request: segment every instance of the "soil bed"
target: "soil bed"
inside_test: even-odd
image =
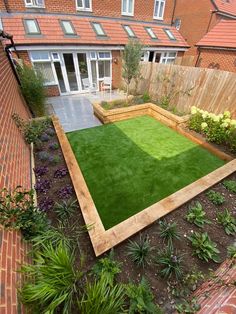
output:
[[[181,253],[185,253],[184,264],[184,270],[186,273],[194,269],[202,270],[207,276],[211,270],[215,270],[220,265],[213,262],[206,263],[197,258],[192,256],[193,251],[187,236],[191,235],[192,231],[196,231],[201,232],[206,231],[214,242],[216,242],[217,246],[220,251],[220,257],[222,262],[227,258],[227,246],[233,243],[235,237],[226,235],[222,226],[217,223],[216,218],[217,213],[223,209],[227,208],[235,217],[236,213],[236,195],[227,191],[221,182],[213,187],[213,190],[222,193],[225,197],[225,203],[220,206],[213,205],[208,199],[205,192],[201,194],[190,202],[181,207],[165,217],[167,222],[176,222],[178,225],[178,230],[181,235],[181,241],[174,241],[174,247]],[[173,279],[168,286],[167,280],[160,277],[158,273],[159,269],[150,258],[150,264],[144,268],[137,268],[134,264],[127,256],[127,247],[128,241],[125,241],[114,249],[115,259],[122,263],[122,273],[118,276],[118,280],[122,282],[128,282],[130,281],[139,282],[143,275],[148,280],[155,296],[156,303],[160,304],[165,313],[174,313],[174,303],[176,301],[171,299],[170,286],[175,287],[176,283]],[[43,143],[40,151],[48,151],[51,156],[60,156],[60,162],[54,165],[39,159],[39,151],[35,150],[35,167],[48,166],[48,171],[45,175],[41,176],[40,180],[47,179],[51,181],[52,187],[45,193],[37,192],[39,205],[46,197],[55,202],[60,202],[61,200],[58,195],[58,191],[65,186],[72,185],[68,172],[63,178],[54,178],[55,171],[59,168],[67,168],[60,149],[53,151],[49,148],[52,142],[58,142],[55,134],[48,142]],[[196,201],[201,202],[208,218],[212,223],[206,225],[201,229],[192,224],[188,223],[184,218],[191,203]],[[81,250],[85,257],[84,270],[89,270],[97,260],[95,257],[87,232],[81,234],[80,239],[80,250],[76,251],[78,264],[76,265],[80,268],[80,260]],[[139,241],[140,235],[144,236],[148,236],[154,249],[151,256],[155,257],[157,251],[163,248],[163,242],[159,235],[159,221],[148,227],[143,231],[131,238],[133,240]],[[75,224],[80,227],[84,226],[84,221],[81,213],[79,207],[77,212],[71,216],[69,225]],[[57,217],[52,208],[45,210],[51,221],[52,225],[57,226],[58,222]],[[68,235],[73,234],[73,230],[68,227],[66,231]],[[236,181],[236,172],[228,178]],[[73,190],[71,198],[77,198]]]

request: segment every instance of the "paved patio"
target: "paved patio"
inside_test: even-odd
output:
[[[103,100],[112,100],[125,98],[125,95],[117,92],[118,91],[112,91],[112,93],[106,93],[98,92],[95,94],[81,94],[66,96],[52,97],[47,99],[49,113],[57,115],[63,128],[65,132],[68,132],[83,129],[94,127],[102,124],[99,119],[94,116],[93,111],[92,102],[100,102]]]

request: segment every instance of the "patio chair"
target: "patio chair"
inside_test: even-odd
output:
[[[90,83],[89,79],[87,78],[83,78],[85,79],[82,79],[83,88],[85,91],[94,92],[96,93],[97,89],[97,87],[96,83]]]
[[[103,92],[103,93],[108,90],[110,91],[110,95],[111,94],[112,88],[112,79],[109,77],[104,77],[103,82],[101,84],[101,89]]]

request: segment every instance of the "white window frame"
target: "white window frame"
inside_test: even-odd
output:
[[[42,5],[38,4],[38,0],[24,0],[25,2],[25,7],[41,8],[45,8],[45,0],[41,0],[43,1],[43,4]]]
[[[175,36],[172,31],[173,30],[167,29],[165,27],[164,31],[169,39],[169,40],[174,41],[176,41],[177,40]]]
[[[137,38],[136,34],[135,33],[130,25],[123,25],[123,27],[126,33],[129,38]]]
[[[154,32],[152,27],[145,27],[145,29],[151,39],[156,40],[158,39],[157,35],[154,33],[156,32]],[[152,36],[153,35],[155,36]]]
[[[164,19],[164,15],[165,11],[166,0],[155,0],[154,5],[154,9],[153,18],[158,20],[162,20]],[[157,3],[159,4],[159,8],[157,12],[157,15],[155,15],[156,7]],[[163,11],[161,16],[160,13],[161,4],[163,4]]]
[[[171,51],[167,52],[163,52],[161,55],[160,63],[165,64],[170,64],[166,62],[169,60],[170,60],[174,62],[177,56],[177,52],[175,51]],[[171,56],[170,58],[170,53],[175,53],[175,56],[173,57]]]
[[[64,34],[64,35],[69,36],[76,36],[77,34],[73,24],[71,20],[60,20],[60,24],[62,28],[62,30]],[[70,25],[72,32],[67,32],[65,24],[68,23]]]
[[[109,51],[99,51],[98,54],[98,60],[104,61],[105,60],[111,60],[112,59],[111,52]],[[105,54],[103,53],[108,53],[109,55],[109,57],[101,57],[101,54]]]
[[[41,35],[41,30],[37,19],[31,18],[27,19],[29,18],[23,20],[23,21],[26,34],[27,35],[33,35],[31,36],[35,35],[38,36],[36,35]],[[37,32],[30,32],[30,31],[29,27],[27,23],[29,21],[33,21],[37,30]]]
[[[96,35],[96,36],[101,37],[107,37],[107,36],[102,24],[99,22],[93,22],[95,21],[91,22],[93,29]],[[100,34],[96,27],[97,24],[99,28],[100,28],[101,32]]]
[[[48,51],[46,51],[48,55],[48,58],[42,59],[34,59],[33,54],[35,51],[31,52],[30,53],[30,59],[33,66],[34,66],[35,63],[49,63],[51,65],[52,73],[53,73],[54,81],[49,82],[45,82],[44,85],[45,86],[49,86],[58,85],[57,78],[54,66],[53,67],[53,62],[52,57]],[[43,51],[38,51],[39,53]],[[58,61],[57,59],[56,61]]]
[[[127,16],[134,16],[134,12],[135,0],[127,0],[127,4],[126,9],[127,10],[123,11],[123,1],[125,0],[122,0],[121,3],[121,14]],[[132,12],[127,11],[129,10],[129,1],[132,1]]]
[[[88,8],[85,7],[85,0],[82,0],[82,6],[79,7],[78,5],[78,1],[76,0],[75,0],[76,2],[76,10],[81,11],[87,11],[92,12],[92,0],[88,0],[90,1],[90,7]]]

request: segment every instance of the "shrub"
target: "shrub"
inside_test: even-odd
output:
[[[54,174],[54,178],[60,178],[58,179],[65,177],[68,173],[68,172],[67,168],[60,168],[56,170]]]
[[[21,90],[30,109],[31,109],[35,116],[44,116],[45,114],[45,100],[46,98],[44,86],[44,80],[42,75],[38,72],[36,73],[34,69],[31,67],[24,65],[22,66],[24,67],[18,67],[18,71],[21,83]]]
[[[228,235],[232,235],[236,233],[236,220],[230,213],[228,209],[225,209],[222,213],[218,213],[217,215],[217,219],[220,224],[223,225],[225,232]]]
[[[73,193],[73,187],[70,185],[66,185],[66,186],[59,189],[57,193],[58,197],[61,199],[66,199],[70,198]]]
[[[50,156],[50,154],[49,153],[45,151],[42,151],[38,153],[38,157],[40,161],[48,161],[48,160]]]
[[[35,168],[34,167],[34,171],[35,175],[37,178],[42,176],[46,174],[47,172],[48,174],[48,167],[44,166],[40,166]]]
[[[151,98],[148,92],[145,92],[142,97],[143,102],[146,103],[150,102],[151,100]]]
[[[59,144],[56,142],[51,143],[49,145],[49,149],[51,150],[55,150],[59,149]]]
[[[0,201],[0,225],[2,225],[6,228],[21,230],[23,235],[25,239],[29,239],[36,235],[40,234],[45,231],[48,227],[48,221],[44,213],[41,213],[34,205],[34,194],[33,190],[27,191],[21,191],[21,187],[17,187],[13,192],[9,192],[5,189],[1,190]]]
[[[100,278],[104,275],[106,277],[108,284],[112,286],[114,282],[114,280],[117,274],[121,273],[121,268],[122,264],[116,261],[115,262],[113,250],[111,251],[108,257],[103,258],[101,259],[93,266],[92,271],[95,276],[99,279]]]
[[[186,216],[187,221],[191,223],[193,223],[197,226],[201,228],[203,227],[205,223],[206,223],[210,224],[211,222],[207,219],[206,218],[206,214],[202,207],[201,203],[200,202],[196,202],[194,206],[190,207],[187,215]]]
[[[61,160],[61,158],[60,157],[56,155],[57,156],[50,156],[48,160],[50,163],[55,165],[59,163]]]
[[[112,314],[124,313],[123,309],[125,301],[125,294],[124,287],[118,284],[111,286],[106,276],[102,275],[100,279],[96,280],[93,284],[87,281],[84,294],[82,298],[78,303],[78,307],[79,313],[88,314],[109,314],[114,313]]]
[[[217,205],[221,205],[225,202],[225,198],[221,193],[213,191],[214,190],[209,190],[211,191],[207,192],[207,196],[210,201],[214,204]]]
[[[70,199],[68,200],[64,200],[60,203],[56,203],[54,207],[54,211],[55,211],[59,219],[62,220],[68,219],[75,211],[78,206],[77,200]]]
[[[129,243],[127,249],[128,249],[128,253],[127,254],[135,264],[140,267],[142,266],[143,268],[148,262],[148,257],[150,256],[150,252],[151,252],[153,248],[151,246],[148,237],[142,238],[140,235],[140,239],[139,242],[129,240]]]
[[[142,278],[141,282],[137,285],[131,283],[127,285],[126,286],[126,294],[129,299],[129,313],[132,314],[140,313],[153,314],[161,314],[162,312],[159,307],[155,305],[153,301],[154,297],[152,293],[149,285],[147,281],[143,278]]]
[[[51,188],[51,184],[52,185],[50,180],[46,179],[42,180],[38,179],[34,187],[35,187],[35,190],[39,193],[45,193]]]
[[[180,280],[183,275],[183,264],[182,266],[183,258],[184,254],[179,254],[177,250],[175,252],[171,247],[167,246],[167,247],[159,252],[158,252],[156,260],[156,264],[162,268],[160,272],[160,275],[165,278],[169,278],[173,276],[178,280]]]
[[[236,258],[236,244],[232,245],[231,245],[227,247],[227,254],[229,258]]]
[[[173,240],[175,239],[179,240],[180,239],[180,235],[178,231],[177,230],[177,224],[175,223],[166,223],[168,222],[164,220],[159,222],[160,230],[160,232],[159,233],[162,238],[167,241],[169,247],[173,248]]]
[[[194,252],[193,254],[197,256],[201,259],[206,261],[207,263],[210,259],[211,260],[218,263],[219,261],[219,251],[217,248],[217,244],[212,241],[211,240],[206,232],[202,233],[195,232],[189,237],[188,238],[191,242]]]
[[[54,204],[54,201],[50,198],[47,196],[45,197],[39,201],[38,206],[41,211],[45,211],[46,212],[53,208]]]
[[[79,282],[83,275],[83,273],[74,269],[75,256],[71,250],[61,242],[56,247],[49,243],[47,243],[43,246],[42,250],[37,252],[33,260],[33,264],[23,266],[21,270],[27,279],[21,290],[21,299],[24,304],[28,304],[33,306],[44,313],[54,313],[60,311],[63,313],[71,313],[71,309],[74,299],[76,299],[78,291],[77,290]]]
[[[236,193],[236,181],[234,180],[224,180],[223,183],[224,187],[229,191],[233,193]]]

